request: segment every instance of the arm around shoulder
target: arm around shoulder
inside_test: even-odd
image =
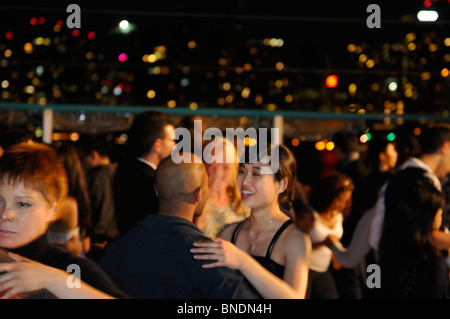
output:
[[[8,253],[16,262],[13,262],[0,264],[0,271],[7,271],[0,278],[0,291],[8,290],[1,298],[5,299],[21,293],[30,292],[42,289],[46,289],[60,299],[112,299],[113,297],[93,287],[78,279],[76,290],[69,282],[71,279],[71,275],[65,271],[42,264],[22,257],[14,254]]]

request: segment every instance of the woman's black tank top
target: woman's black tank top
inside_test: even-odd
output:
[[[262,266],[281,279],[283,279],[285,267],[272,260],[270,257],[274,246],[278,239],[282,233],[293,221],[290,219],[283,223],[283,224],[278,230],[275,234],[271,241],[269,245],[265,256],[257,256],[251,255],[254,259],[258,261]],[[231,240],[232,243],[235,244],[237,236],[246,220],[244,220],[237,225],[233,232]]]

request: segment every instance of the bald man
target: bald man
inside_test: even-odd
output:
[[[155,188],[159,201],[158,213],[148,215],[138,226],[108,245],[100,261],[100,265],[115,281],[119,286],[133,298],[166,299],[246,299],[258,297],[239,271],[224,267],[206,269],[201,266],[205,263],[194,259],[190,251],[195,241],[209,240],[197,227],[193,222],[193,218],[201,213],[209,194],[207,174],[203,163],[174,163],[170,157],[166,157],[158,166],[155,176]]]
[[[191,153],[191,159],[190,163],[186,163],[182,162],[178,164],[174,163],[170,157],[167,158],[160,163],[162,169],[157,169],[155,176],[155,190],[159,200],[160,207],[158,213],[162,215],[178,216],[193,222],[193,217],[201,215],[203,208],[209,195],[208,176],[205,167],[200,158]]]

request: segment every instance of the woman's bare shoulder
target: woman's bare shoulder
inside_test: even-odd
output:
[[[287,227],[284,234],[284,241],[287,247],[299,247],[299,245],[305,248],[311,247],[311,243],[310,238],[308,233],[304,231],[300,228],[298,226],[296,223],[293,223]]]

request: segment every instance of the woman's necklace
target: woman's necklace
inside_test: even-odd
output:
[[[256,247],[255,242],[258,238],[261,233],[270,225],[271,225],[273,221],[278,214],[271,219],[270,219],[268,223],[258,232],[257,236],[253,237],[252,235],[251,228],[251,219],[249,218],[250,227],[249,228],[250,247],[250,251],[254,251]]]

